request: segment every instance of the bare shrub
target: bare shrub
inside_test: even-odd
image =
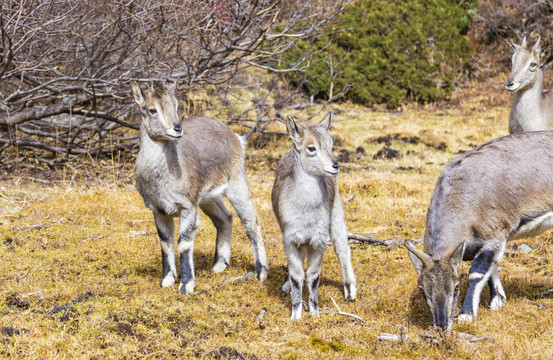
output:
[[[247,110],[227,112],[234,118],[227,119],[250,126],[252,132],[259,130],[259,125],[280,118],[273,108],[283,108],[294,95],[267,102],[286,72],[306,70],[305,60],[275,68],[282,53],[300,40],[314,36],[346,6],[350,0],[317,0],[309,1],[275,0],[174,0],[170,1],[128,0],[73,1],[69,0],[8,0],[0,4],[0,152],[11,146],[45,149],[58,160],[67,160],[84,155],[93,156],[136,147],[138,138],[139,120],[133,109],[129,93],[129,80],[146,82],[166,77],[180,80],[182,93],[188,93],[199,88],[207,88],[219,93],[227,91],[233,77],[248,68],[255,67],[269,71],[271,77],[261,98]]]

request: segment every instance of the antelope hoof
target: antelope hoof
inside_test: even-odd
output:
[[[348,301],[352,301],[356,299],[357,287],[356,283],[352,283],[348,284],[345,284],[344,287],[344,295],[346,300]]]
[[[293,305],[292,310],[291,320],[299,320],[301,319],[302,311],[302,305],[301,303],[298,305]]]
[[[491,300],[490,305],[490,309],[495,311],[499,310],[505,305],[506,301],[505,297],[504,297],[500,295],[497,295]]]
[[[173,286],[175,283],[175,278],[174,274],[170,273],[169,273],[161,280],[160,285],[163,288]]]
[[[268,268],[265,266],[261,266],[260,268],[256,270],[258,280],[263,281],[267,279],[268,273]]]
[[[220,273],[224,271],[227,268],[228,264],[223,261],[220,261],[213,265],[213,266],[211,270],[214,273]]]
[[[195,285],[194,281],[192,280],[183,285],[182,281],[179,286],[179,291],[183,294],[185,294],[192,293],[194,289]]]
[[[473,314],[459,314],[457,317],[459,322],[472,322],[477,319],[476,318]]]

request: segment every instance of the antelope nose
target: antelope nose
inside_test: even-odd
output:
[[[506,84],[506,88],[509,88],[513,86],[514,84],[514,82],[513,81],[509,79],[510,80],[507,80]]]
[[[332,165],[333,169],[336,169],[334,170],[338,171],[340,170],[340,166],[338,162],[335,160]]]
[[[181,124],[177,123],[175,123],[174,126],[174,130],[179,133],[183,132],[182,131],[182,127]]]

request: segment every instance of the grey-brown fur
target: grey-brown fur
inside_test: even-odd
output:
[[[252,201],[245,176],[243,148],[239,137],[219,121],[205,117],[187,119],[181,122],[177,116],[178,104],[175,94],[176,84],[168,86],[158,81],[143,91],[137,83],[131,82],[132,92],[142,114],[141,133],[141,145],[136,164],[136,185],[145,203],[153,212],[162,250],[162,260],[163,270],[161,286],[172,286],[177,276],[174,249],[174,217],[179,217],[180,225],[178,241],[178,250],[181,268],[181,282],[178,290],[184,293],[192,292],[195,285],[193,258],[193,241],[198,222],[198,206],[208,215],[217,229],[216,252],[212,271],[219,272],[225,269],[230,261],[232,230],[232,215],[224,205],[221,197],[225,194],[236,210],[245,228],[252,245],[257,275],[262,280],[267,277],[268,265],[260,229],[260,223]]]
[[[543,59],[540,38],[532,47],[528,46],[526,38],[525,37],[520,45],[509,43],[512,53],[512,64],[511,73],[506,83],[507,90],[515,92],[509,119],[509,134],[527,131],[553,130],[553,93],[548,90],[542,90],[543,82]]]
[[[418,274],[418,286],[423,293],[432,314],[434,325],[447,330],[451,329],[453,317],[459,294],[459,268],[462,260],[473,260],[469,275],[469,286],[459,316],[460,320],[469,321],[476,319],[481,291],[487,282],[490,289],[490,307],[496,311],[504,305],[506,298],[498,275],[497,264],[503,257],[506,241],[523,237],[534,236],[553,226],[553,132],[541,131],[516,134],[493,140],[451,161],[439,177],[428,209],[423,252],[408,244],[409,256]]]
[[[355,299],[357,287],[351,261],[351,253],[348,243],[347,230],[335,175],[339,172],[339,165],[332,155],[332,140],[327,131],[332,119],[332,113],[320,124],[309,126],[304,129],[298,127],[292,118],[288,117],[287,124],[288,132],[294,143],[294,148],[286,152],[279,164],[272,192],[273,209],[283,234],[283,244],[288,263],[288,273],[286,281],[281,289],[291,294],[292,302],[292,319],[301,319],[302,289],[305,278],[309,292],[309,310],[314,315],[318,315],[318,291],[322,258],[330,238],[334,244],[334,248],[339,260],[343,278],[345,298],[349,300]],[[304,273],[303,264],[307,257],[307,274]]]

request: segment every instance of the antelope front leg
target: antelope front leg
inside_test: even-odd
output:
[[[292,304],[292,309],[291,320],[297,320],[301,319],[302,311],[302,290],[304,278],[304,274],[303,265],[304,255],[302,250],[293,245],[289,245],[285,250],[288,263],[288,280],[290,284],[290,292]]]
[[[180,228],[178,242],[178,249],[181,268],[181,281],[179,287],[179,291],[184,294],[193,292],[195,285],[195,278],[193,257],[194,239],[195,233],[197,226],[197,209],[192,210],[182,210],[180,217]]]
[[[320,279],[321,265],[323,256],[326,246],[323,241],[324,245],[320,248],[313,248],[308,250],[307,259],[308,266],[306,275],[307,285],[309,292],[309,310],[313,316],[319,316],[319,309],[318,296]]]
[[[334,249],[339,261],[343,278],[344,294],[346,300],[353,300],[356,298],[357,288],[356,280],[351,259],[351,250],[348,243],[347,228],[345,223],[343,210],[338,192],[337,193],[335,203],[332,213],[331,224],[331,239],[334,245]]]
[[[154,218],[159,238],[162,256],[162,279],[160,283],[160,287],[168,287],[173,285],[177,276],[176,264],[175,264],[174,241],[174,222],[172,217],[163,215],[154,211]]]
[[[476,320],[482,290],[494,272],[497,271],[497,262],[493,251],[489,250],[482,250],[475,258],[469,271],[469,284],[461,310],[457,316],[460,321],[470,322]]]

